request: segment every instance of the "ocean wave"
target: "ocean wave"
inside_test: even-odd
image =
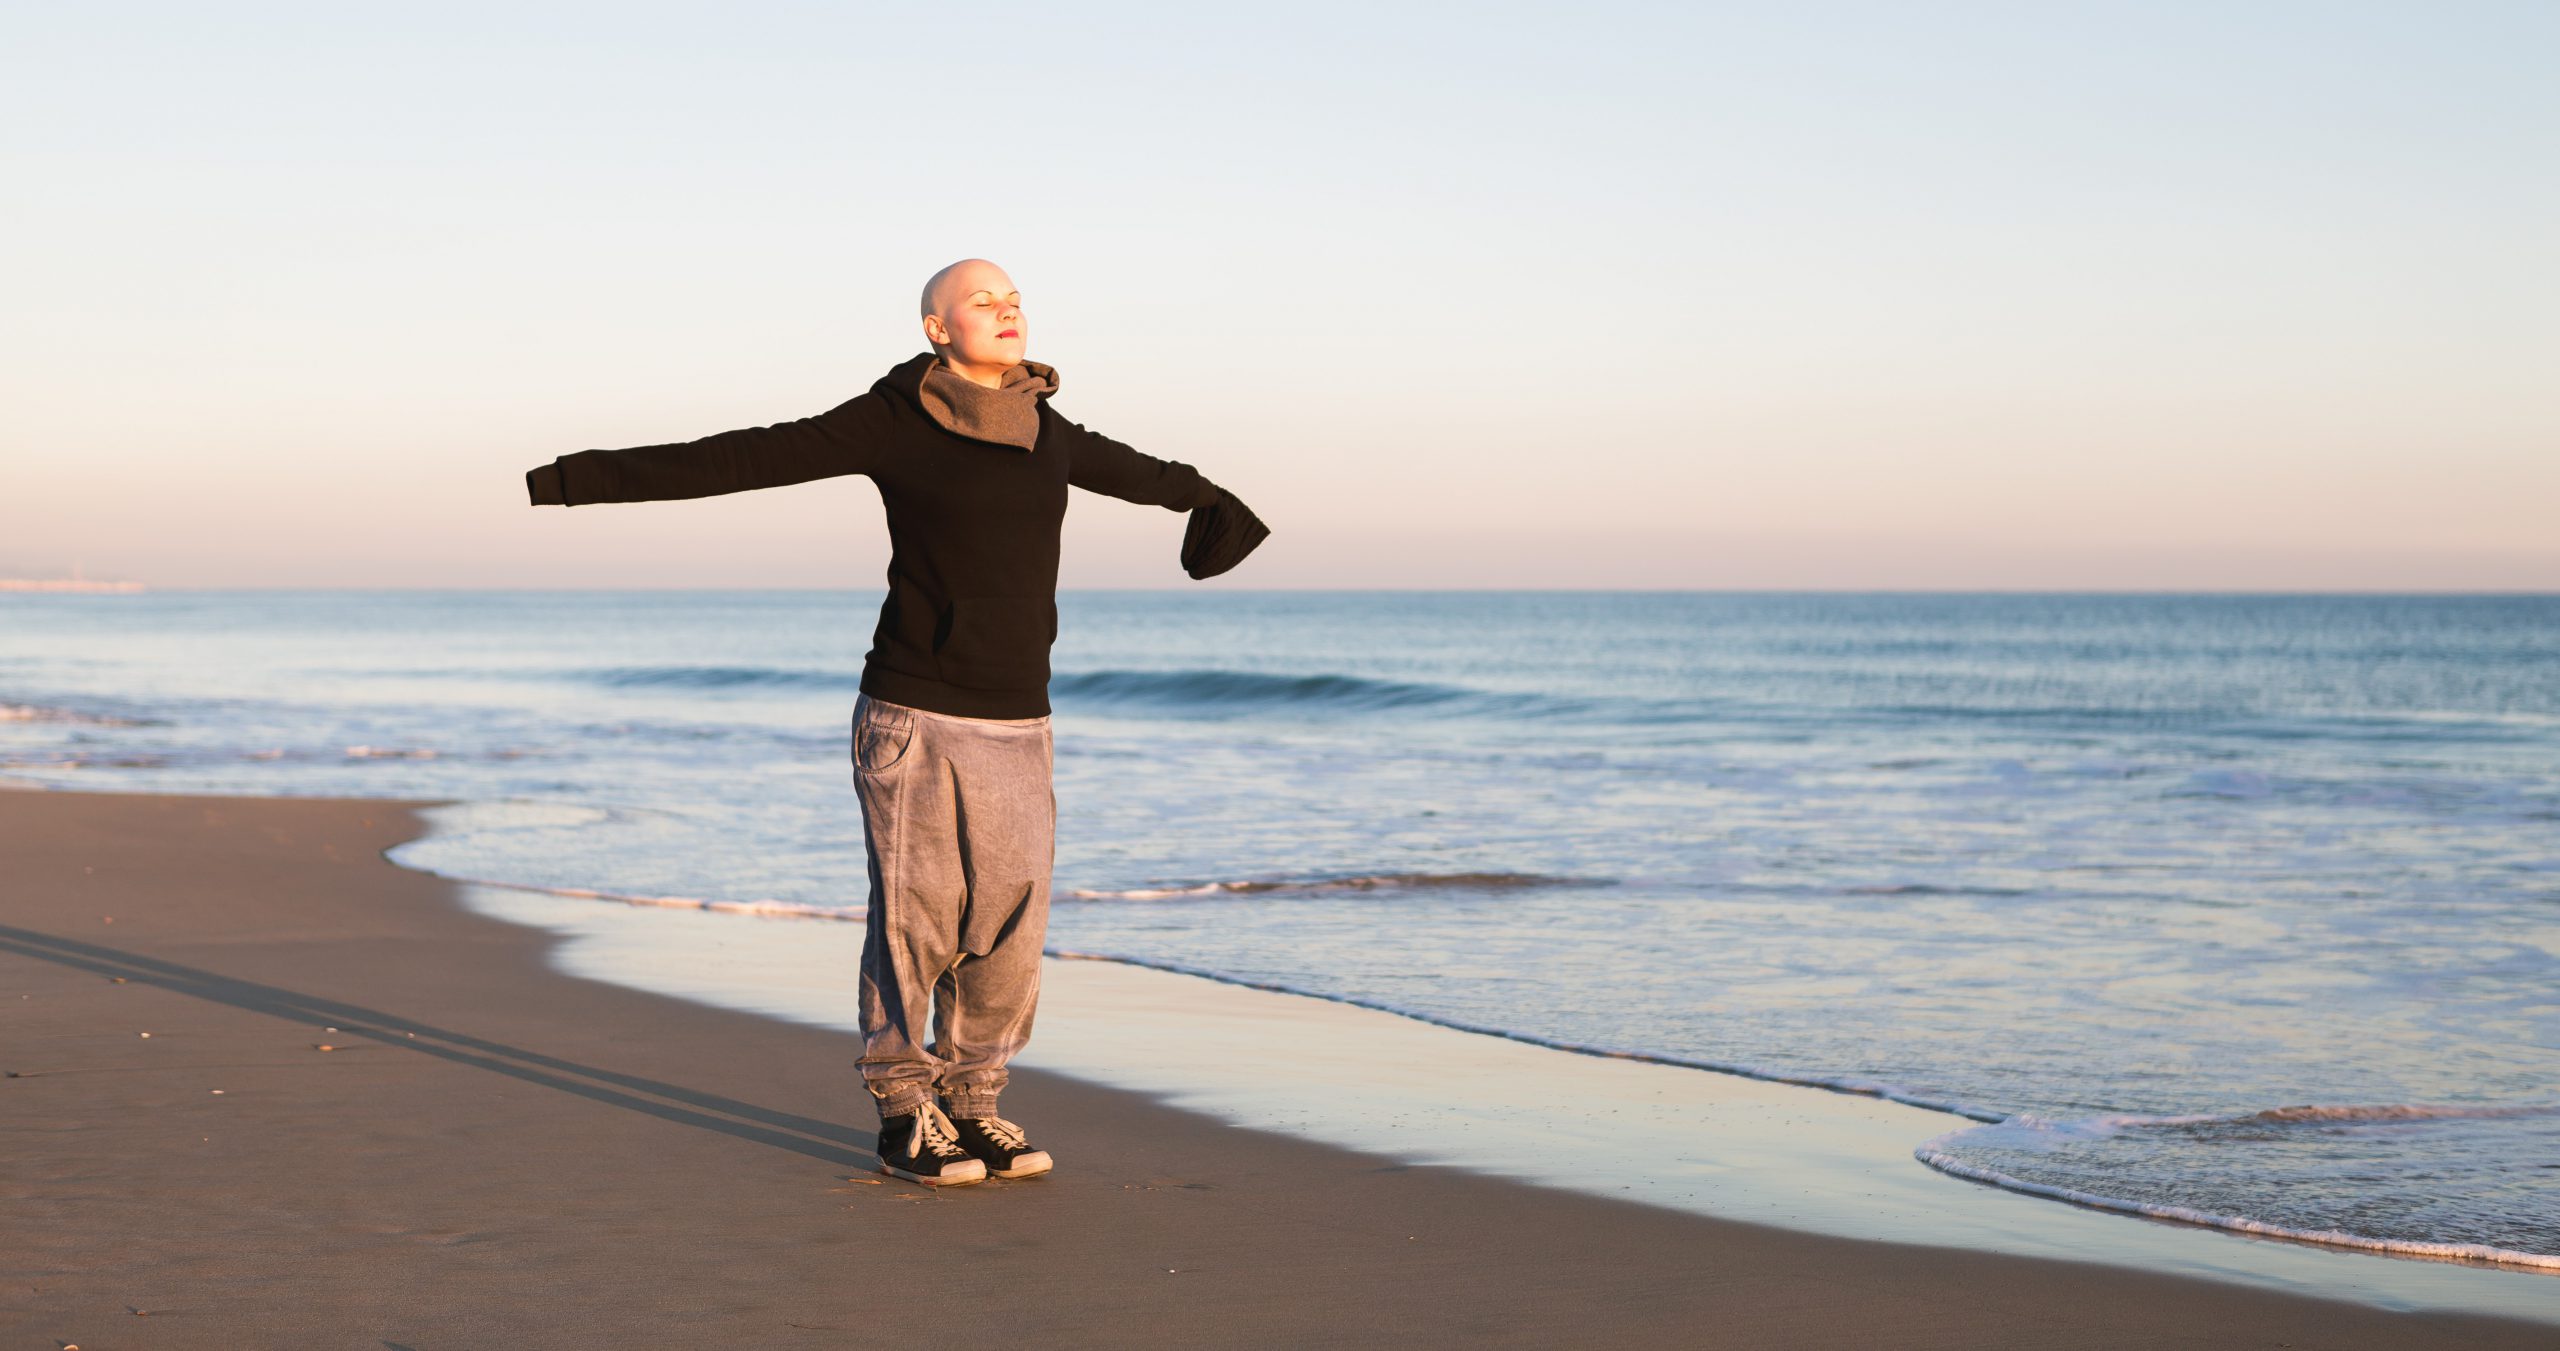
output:
[[[615,688],[669,688],[699,690],[751,688],[807,688],[851,690],[859,684],[858,672],[751,666],[653,665],[588,669],[568,673],[571,678]]]
[[[1058,674],[1051,682],[1051,696],[1083,703],[1234,708],[1314,707],[1360,711],[1459,708],[1472,711],[1490,704],[1510,705],[1549,702],[1536,695],[1503,695],[1440,683],[1392,681],[1331,673],[1293,675],[1214,669],[1155,671],[1109,669]]]
[[[2135,1129],[2513,1119],[2560,1115],[2560,1104],[2454,1105],[2396,1104],[2305,1104],[2241,1112],[2173,1114],[2126,1113],[2063,1117],[2031,1112],[2011,1113],[1989,1127],[1967,1130],[1978,1138],[1997,1133],[2002,1144],[2048,1147],[2107,1138]]]
[[[452,761],[474,763],[496,763],[534,758],[544,753],[537,749],[515,747],[459,752],[427,746],[383,746],[356,744],[337,748],[287,747],[186,747],[151,749],[76,751],[64,750],[0,757],[0,768],[73,770],[86,769],[222,769],[245,762],[293,768],[342,764],[351,761]]]
[[[393,859],[401,865],[454,883],[573,899],[604,901],[642,907],[695,910],[755,917],[860,922],[868,916],[865,907],[833,907],[767,898],[739,901],[680,896],[627,893],[599,889],[537,885],[461,876]]]
[[[1619,697],[1580,698],[1527,691],[1496,691],[1449,683],[1388,680],[1333,672],[1287,674],[1211,668],[1149,670],[1109,669],[1056,672],[1047,686],[1053,702],[1122,711],[1147,711],[1195,716],[1257,711],[1378,712],[1681,724],[1703,721],[1726,706],[1709,700],[1655,700]],[[859,688],[858,671],[756,666],[654,665],[584,669],[560,673],[561,677],[617,689],[666,689],[695,691],[813,689],[844,691]]]
[[[1498,872],[1447,874],[1387,874],[1347,877],[1216,882],[1187,887],[1070,891],[1063,896],[1080,900],[1150,900],[1214,895],[1410,888],[1461,888],[1500,889],[1570,884],[1613,884],[1616,879],[1563,877]],[[394,858],[404,866],[453,882],[576,899],[589,899],[660,908],[689,909],[764,917],[861,921],[867,912],[861,907],[837,907],[770,899],[728,901],[697,897],[625,893],[601,889],[516,883],[449,873]]]
[[[77,770],[91,768],[132,769],[160,769],[170,767],[169,757],[147,754],[82,755],[63,753],[49,753],[30,756],[0,757],[0,768],[35,770]]]
[[[2520,730],[2547,728],[2560,719],[2529,712],[2493,711],[2256,709],[2214,705],[2056,704],[1874,701],[1858,699],[1834,705],[1797,707],[1771,706],[1763,717],[1770,722],[1898,726],[1940,724],[2010,726],[2052,733],[2185,733],[2246,741],[2384,743],[2497,743],[2511,738]]]
[[[1084,706],[1192,714],[1286,711],[1528,717],[1643,725],[1687,725],[1726,721],[1762,726],[1863,724],[1903,726],[1954,722],[2096,732],[2185,731],[2250,739],[2453,740],[2501,738],[2533,720],[2529,715],[2437,714],[2391,712],[2319,714],[2237,710],[2221,706],[2130,707],[2111,704],[2019,704],[1861,700],[1813,705],[1768,704],[1719,696],[1652,698],[1632,695],[1574,696],[1535,690],[1497,690],[1450,682],[1400,680],[1335,672],[1288,673],[1199,667],[1164,670],[1113,668],[1056,672],[1048,687],[1053,701]],[[554,670],[438,670],[407,673],[423,676],[566,680],[615,689],[697,691],[855,690],[860,684],[860,669],[677,663]]]
[[[2233,1123],[2384,1122],[2427,1120],[2494,1119],[2546,1116],[2560,1116],[2560,1105],[2454,1106],[2389,1104],[2381,1105],[2308,1105],[2281,1107],[2219,1119]],[[2163,1118],[2167,1121],[2192,1122],[2197,1118]]]
[[[2335,1229],[2316,1229],[2028,1180],[1966,1158],[1957,1152],[1966,1141],[2051,1150],[2143,1129],[2333,1126],[2360,1124],[2503,1119],[2560,1116],[2560,1104],[2474,1105],[2379,1104],[2306,1104],[2242,1112],[2165,1115],[2120,1114],[2064,1119],[2022,1112],[1986,1124],[1955,1129],[1915,1146],[1914,1157],[1935,1170],[2004,1189],[2089,1207],[2260,1236],[2409,1257],[2482,1262],[2560,1272],[2560,1255],[2474,1243],[2382,1237]]]
[[[1762,715],[1748,706],[1721,697],[1655,698],[1627,695],[1573,696],[1538,691],[1498,690],[1444,682],[1392,680],[1331,672],[1289,674],[1210,668],[1172,670],[1107,669],[1056,673],[1049,684],[1053,701],[1096,708],[1202,716],[1252,712],[1387,713],[1454,718],[1477,717],[1618,726],[1699,726],[1723,717],[1754,722]]]
[[[1881,896],[1951,896],[2019,897],[2036,894],[2033,889],[1983,886],[1974,887],[1920,883],[1907,884],[1854,886],[1841,889],[1841,894]]]
[[[26,704],[0,704],[0,723],[20,722],[115,727],[166,726],[161,720],[129,718],[54,706]]]
[[[1615,885],[1617,878],[1579,877],[1493,871],[1489,872],[1359,874],[1304,878],[1251,879],[1128,889],[1074,889],[1063,894],[1068,899],[1144,901],[1230,895],[1290,894],[1411,890],[1495,890],[1574,885]]]

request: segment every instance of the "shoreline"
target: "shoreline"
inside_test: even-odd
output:
[[[1016,1065],[1134,1091],[1238,1125],[1393,1158],[1707,1216],[1843,1237],[2098,1263],[2403,1309],[2445,1309],[2560,1320],[2560,1277],[2517,1265],[2385,1254],[2117,1211],[1981,1183],[1928,1167],[1914,1153],[1937,1136],[1981,1123],[1944,1109],[1779,1078],[1736,1074],[1663,1059],[1589,1052],[1344,1000],[1128,960],[1052,951],[1044,961],[1041,1027]],[[476,913],[542,929],[563,940],[552,960],[564,973],[849,1033],[852,1013],[836,973],[853,970],[862,932],[832,916],[806,923],[739,923],[743,919],[811,920],[807,912],[605,903],[533,888],[461,883],[461,901]],[[1312,1111],[1304,1102],[1311,1083],[1348,1111]],[[1567,1162],[1554,1157],[1559,1138],[1575,1146]]]
[[[1101,963],[1294,1000],[1263,1005],[1275,1021],[1322,1022],[1345,1044],[1372,1039],[1383,1027],[1418,1059],[1485,1060],[1480,1042],[1412,1035],[1394,1025],[1314,1011],[1317,1005],[1339,1006],[1563,1055],[1629,1062],[1678,1071],[1658,1095],[1687,1102],[1689,1117],[1657,1116],[1655,1139],[1623,1128],[1601,1148],[1655,1160],[1662,1142],[1713,1131],[1713,1151],[1731,1152],[1733,1131],[1758,1129],[1715,1110],[1736,1098],[1727,1079],[1782,1086],[1769,1096],[1802,1115],[1861,1126],[1886,1119],[1908,1137],[1898,1149],[1881,1137],[1863,1142],[1857,1168],[1866,1175],[1893,1170],[1887,1189],[1927,1221],[1880,1224],[1875,1204],[1853,1204],[1806,1218],[1760,1218],[1817,1232],[2075,1258],[2224,1279],[2399,1308],[2469,1309],[2559,1319],[2543,1295],[2426,1271],[2448,1266],[2560,1280],[2560,1259],[2456,1245],[2307,1233],[2236,1217],[2067,1191],[1992,1173],[1946,1155],[1939,1146],[2000,1116],[1875,1084],[1568,1043],[1497,1027],[1475,1026],[1392,1005],[1245,979],[1177,964],[1050,947],[1044,980],[1057,984],[1062,963]],[[629,909],[840,925],[860,922],[863,912],[779,901],[720,901],[504,882],[458,876],[403,862],[395,848],[391,860],[456,884],[475,911],[560,934],[562,969],[638,988],[852,1032],[836,983],[805,978],[813,950],[842,946],[830,937],[759,936],[680,919],[606,918]],[[1771,1199],[1741,1200],[1727,1187],[1717,1204],[1703,1204],[1690,1176],[1656,1162],[1623,1174],[1603,1168],[1561,1173],[1540,1164],[1542,1142],[1517,1129],[1499,1146],[1471,1150],[1462,1162],[1499,1175],[1727,1217],[1770,1210]],[[1235,1082],[1218,1059],[1181,1048],[1182,1075],[1149,1074],[1144,1060],[1089,1054],[1069,1071],[1091,1081],[1183,1098],[1236,1124],[1310,1136],[1310,1127],[1250,1083]],[[1946,1179],[2056,1206],[2133,1219],[2145,1228],[2088,1227],[2035,1210],[2015,1215],[1899,1174],[1913,1158]],[[2195,1230],[2248,1241],[2254,1247],[2376,1255],[2417,1270],[2346,1273],[2333,1265],[2192,1241]],[[661,959],[670,951],[697,954],[714,935],[757,955],[755,966],[707,982],[701,969],[674,970]],[[1171,984],[1145,1001],[1185,1026],[1231,993]],[[1836,1174],[1841,1159],[1789,1154],[1762,1138],[1751,1147],[1763,1170]],[[1445,1084],[1426,1089],[1408,1078],[1403,1094],[1371,1106],[1407,1121],[1451,1096]],[[428,810],[432,831],[486,828],[470,818],[495,804],[455,803]],[[1319,1128],[1311,1136],[1349,1148],[1393,1152],[1407,1142]],[[1267,1064],[1283,1044],[1228,1047],[1231,1058]],[[1440,1112],[1441,1129],[1480,1129],[1487,1103],[1474,1114]],[[1144,1039],[1148,1032],[1123,1015],[1100,1041]],[[1534,1079],[1528,1057],[1509,1057],[1509,1072]],[[1904,1105],[1915,1113],[1844,1105],[1844,1101]],[[855,954],[849,946],[827,960],[849,970]],[[1044,1046],[1034,1045],[1020,1064],[1044,1063]],[[776,1001],[772,990],[799,989],[806,997]]]
[[[1363,1151],[1238,1125],[1221,1077],[1130,1090],[1087,1080],[1085,1061],[1187,1076],[1172,1051],[1138,1052],[1133,1035],[1247,1034],[1323,1056],[1322,1009],[1442,1037],[1498,1041],[1308,997],[1233,990],[1238,999],[1318,1006],[1281,1014],[1202,994],[1213,983],[1103,963],[1066,963],[1008,1101],[1062,1158],[1056,1178],[928,1193],[869,1174],[869,1121],[844,1032],[563,973],[603,953],[597,942],[482,915],[462,888],[379,857],[428,825],[430,804],[358,799],[143,796],[76,791],[0,793],[0,851],[12,875],[0,948],[7,1036],[12,1212],[26,1219],[0,1248],[14,1290],[0,1326],[87,1343],[141,1315],[171,1344],[235,1345],[249,1327],[263,1336],[547,1336],[571,1325],[636,1337],[754,1334],[824,1346],[823,1331],[1045,1332],[1047,1342],[1197,1344],[1536,1343],[1717,1330],[1759,1344],[1977,1345],[1990,1336],[2121,1344],[2543,1345],[2549,1326],[2456,1314],[2413,1314],[2086,1261],[1853,1239],[1520,1183],[1446,1148]],[[1281,1066],[1237,1076],[1309,1121],[1390,1133],[1416,1067],[1387,1053],[1344,1085]],[[1491,1105],[1580,1155],[1605,1138],[1554,1134],[1574,1113],[1495,1071]],[[718,948],[779,931],[805,952],[810,929],[558,900],[596,920],[722,924]],[[1902,1141],[1902,1166],[1944,1198],[1970,1193],[2129,1231],[2170,1227],[2018,1197],[1930,1173]],[[2363,1271],[2420,1265],[2535,1284],[2548,1278],[2249,1241],[2178,1225],[2181,1237],[2310,1254]],[[956,1312],[916,1283],[937,1252],[1000,1284]],[[1548,1074],[1566,1070],[1731,1078],[1516,1045]],[[706,983],[750,957],[698,947]],[[353,1056],[313,1051],[346,1028]]]

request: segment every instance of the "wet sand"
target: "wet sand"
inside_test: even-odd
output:
[[[473,912],[450,884],[391,866],[379,852],[422,828],[398,803],[0,792],[0,1071],[0,1328],[12,1346],[563,1346],[696,1344],[719,1337],[787,1347],[984,1337],[1033,1346],[1736,1345],[2549,1347],[2551,1326],[2457,1314],[2413,1314],[2123,1267],[1810,1233],[1619,1201],[1237,1127],[1150,1096],[1024,1067],[1006,1104],[1061,1161],[1052,1177],[931,1192],[872,1172],[873,1118],[853,1076],[854,1039],[834,1028],[703,1005],[551,970],[552,933]]]

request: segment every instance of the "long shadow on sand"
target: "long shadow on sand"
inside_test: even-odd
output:
[[[866,1135],[841,1124],[804,1117],[646,1078],[605,1070],[451,1031],[378,1010],[290,991],[75,939],[0,924],[0,949],[109,977],[115,977],[299,1023],[333,1026],[338,1034],[441,1058],[647,1115],[786,1150],[829,1163],[868,1170],[877,1164]]]

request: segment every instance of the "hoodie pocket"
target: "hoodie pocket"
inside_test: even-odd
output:
[[[953,599],[949,626],[934,651],[941,678],[958,687],[995,690],[1023,690],[1045,687],[1049,678],[1049,651],[1058,630],[1054,597],[978,597]]]

